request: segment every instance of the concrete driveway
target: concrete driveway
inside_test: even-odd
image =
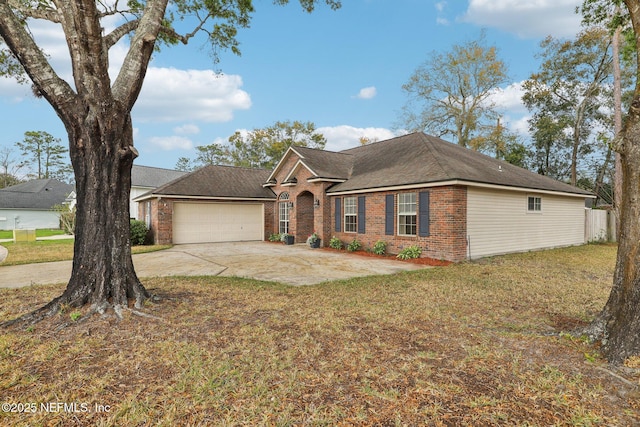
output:
[[[330,280],[372,275],[391,274],[403,271],[421,269],[425,266],[393,260],[364,257],[343,252],[336,252],[309,248],[307,244],[286,245],[263,242],[235,242],[229,243],[194,244],[178,245],[163,251],[134,255],[133,260],[139,278],[165,276],[198,276],[202,275],[246,277],[295,285],[310,285]],[[68,281],[71,271],[71,261],[56,262],[14,266],[0,266],[0,287],[13,288],[37,284],[62,283]]]

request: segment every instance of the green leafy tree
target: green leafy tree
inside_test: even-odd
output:
[[[21,154],[27,159],[23,162],[24,166],[30,167],[34,172],[29,176],[36,179],[46,179],[53,178],[65,181],[73,171],[66,160],[67,149],[61,144],[61,140],[44,131],[29,131],[24,133],[24,141],[14,143],[21,150]]]
[[[491,96],[499,86],[508,82],[507,65],[499,58],[497,47],[485,45],[484,33],[480,38],[461,45],[454,45],[451,51],[444,53],[432,52],[427,60],[413,72],[408,82],[402,86],[409,99],[402,111],[401,124],[412,131],[423,131],[440,136],[450,136],[462,147],[472,146],[474,139],[491,132],[491,128],[499,116],[496,106],[491,102]]]
[[[539,72],[533,74],[523,85],[525,92],[523,100],[528,109],[534,114],[529,124],[534,130],[547,126],[551,117],[555,120],[554,135],[562,145],[566,141],[560,137],[563,131],[570,139],[570,183],[576,186],[580,159],[593,151],[592,139],[594,129],[607,121],[607,113],[601,106],[611,106],[611,80],[612,62],[610,39],[606,31],[601,28],[594,27],[581,32],[575,40],[558,40],[551,37],[546,38],[541,44],[542,51],[540,55],[543,61]],[[550,141],[545,141],[547,148],[551,150]],[[555,155],[547,150],[546,155]],[[536,149],[540,146],[536,140]]]
[[[6,75],[31,80],[35,92],[50,104],[62,121],[68,134],[70,156],[74,171],[77,197],[76,230],[73,265],[70,279],[63,294],[35,312],[23,317],[21,321],[35,321],[57,312],[61,304],[76,306],[91,304],[92,310],[100,312],[112,307],[116,314],[127,307],[130,299],[138,309],[150,295],[138,279],[133,266],[129,237],[129,198],[132,163],[139,153],[134,146],[131,113],[142,87],[145,74],[154,51],[164,44],[187,44],[199,35],[204,36],[211,47],[214,61],[222,48],[239,53],[238,29],[248,27],[254,10],[252,0],[176,0],[169,5],[169,0],[136,0],[124,2],[104,2],[93,0],[76,0],[65,2],[42,0],[33,2],[1,0],[0,5],[0,72]],[[66,81],[52,66],[48,58],[35,39],[29,25],[41,20],[51,22],[64,35],[72,69],[72,81]],[[109,57],[110,50],[121,40],[127,47],[120,70],[113,70]],[[302,7],[310,13],[319,2],[337,9],[340,5],[340,0],[298,0]],[[289,0],[275,0],[276,4],[285,5]]]
[[[205,146],[196,146],[197,155],[195,159],[190,159],[186,157],[180,157],[176,164],[176,169],[183,171],[193,171],[205,165],[211,165],[230,164],[228,150],[228,148],[218,143],[213,143]]]
[[[315,124],[311,122],[289,121],[279,121],[274,124],[262,129],[255,129],[249,132],[235,132],[229,139],[229,145],[224,145],[215,143],[205,146],[196,146],[198,153],[194,160],[183,157],[179,159],[175,167],[179,170],[191,171],[206,165],[217,164],[269,169],[274,167],[290,146],[301,146],[320,149],[325,148],[326,140],[324,136],[316,131]]]
[[[628,98],[623,92],[624,80],[632,79],[631,73],[624,73],[625,70],[633,70],[633,63],[635,59],[636,44],[634,32],[626,9],[622,0],[584,0],[581,6],[575,10],[583,16],[582,24],[587,27],[595,25],[603,26],[608,29],[611,36],[613,79],[613,133],[610,140],[621,132],[623,121],[623,99]],[[614,172],[613,183],[614,193],[613,204],[617,215],[619,218],[619,207],[621,202],[622,180],[622,170],[620,154],[616,152],[614,156]],[[604,175],[603,173],[606,168],[601,168],[596,183],[596,189],[606,186],[601,180]]]
[[[519,136],[502,125],[501,120],[498,119],[496,125],[485,134],[476,138],[472,142],[472,148],[479,151],[492,155],[496,158],[523,168],[527,168],[529,152],[525,144],[521,142]]]
[[[326,138],[316,131],[315,124],[311,122],[289,121],[278,121],[274,125],[261,129],[256,129],[245,134],[237,132],[229,138],[230,145],[228,152],[230,163],[237,166],[254,167],[270,169],[274,167],[290,146],[299,146],[322,149],[326,146]]]

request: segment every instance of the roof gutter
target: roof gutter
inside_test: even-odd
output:
[[[422,188],[429,188],[445,186],[452,186],[456,185],[491,189],[515,191],[519,192],[558,195],[580,198],[589,198],[596,199],[595,195],[540,189],[529,187],[520,187],[483,183],[461,180],[450,180],[438,182],[421,183],[393,186],[349,190],[333,192],[328,192],[327,195],[330,196],[345,195],[363,193],[369,193],[385,191],[391,191],[406,190]]]
[[[141,202],[146,200],[155,199],[165,198],[170,199],[181,199],[204,200],[217,200],[240,201],[275,201],[276,199],[274,196],[273,198],[259,197],[254,198],[248,197],[235,197],[213,196],[187,196],[183,195],[163,194],[155,194],[144,194],[132,200],[135,202]]]

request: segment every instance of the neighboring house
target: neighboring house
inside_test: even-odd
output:
[[[130,196],[130,217],[140,220],[146,219],[138,216],[138,204],[133,200],[139,196],[182,176],[188,173],[187,172],[153,167],[133,165],[131,173],[131,178],[132,182]]]
[[[333,235],[347,243],[357,238],[365,248],[372,247],[378,239],[387,242],[388,253],[396,253],[412,244],[421,247],[423,256],[454,261],[491,255],[584,243],[584,201],[593,194],[422,133],[414,133],[338,152],[295,147],[290,147],[273,171],[217,166],[208,166],[139,197],[141,212],[151,217],[151,227],[156,243],[180,243],[255,240],[265,239],[272,233],[291,233],[299,244],[315,231],[319,234],[324,246]]]
[[[51,228],[56,229],[60,227],[59,215],[51,209],[55,206],[65,204],[69,195],[75,190],[73,186],[54,179],[39,179],[0,189],[0,229],[6,230],[17,229],[32,229]]]

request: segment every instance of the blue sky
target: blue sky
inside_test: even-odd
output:
[[[572,37],[579,31],[579,17],[573,12],[581,0],[447,0],[343,0],[343,7],[335,12],[322,4],[313,14],[303,13],[295,0],[287,7],[273,6],[269,0],[256,0],[256,11],[250,28],[240,30],[241,57],[224,51],[219,64],[214,65],[202,41],[166,49],[154,57],[133,115],[135,140],[140,156],[135,162],[140,165],[173,168],[179,157],[195,157],[194,146],[223,143],[237,130],[252,130],[285,120],[312,121],[328,140],[327,149],[338,150],[356,146],[361,136],[382,140],[398,134],[398,118],[406,97],[401,88],[416,68],[426,60],[432,51],[447,52],[453,45],[476,39],[484,29],[488,43],[496,45],[509,69],[511,80],[493,99],[502,107],[508,127],[526,133],[526,110],[521,106],[519,84],[538,68],[539,43],[545,36]],[[0,147],[12,147],[28,131],[46,131],[68,144],[64,127],[48,104],[29,95],[29,88],[0,77],[0,116],[2,120]],[[54,27],[38,24],[32,30],[50,55],[57,71],[64,76],[70,74],[62,34]],[[117,46],[111,56],[112,66],[117,67],[126,46]],[[19,159],[17,148],[13,156]],[[217,76],[212,70],[222,71]]]

